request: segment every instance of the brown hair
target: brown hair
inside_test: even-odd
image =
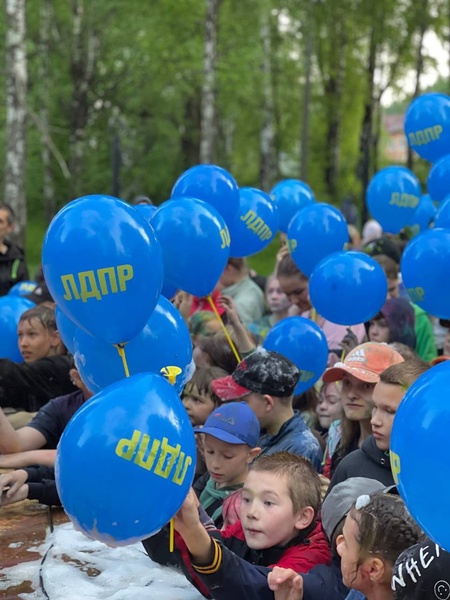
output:
[[[384,254],[380,254],[373,257],[383,269],[385,273],[387,279],[397,279],[399,274],[399,265],[390,257]]]
[[[302,280],[308,281],[308,277],[299,269],[293,260],[290,254],[286,254],[281,260],[278,265],[276,271],[276,277],[284,277],[299,276]]]
[[[319,510],[321,502],[321,485],[319,476],[308,459],[298,455],[283,451],[268,455],[262,455],[250,464],[249,470],[260,472],[270,472],[282,477],[286,477],[289,494],[292,501],[294,513],[306,507],[312,507],[316,516]]]
[[[202,351],[208,355],[212,365],[220,368],[226,371],[227,374],[231,374],[237,366],[238,362],[225,336],[221,331],[211,336],[201,339],[198,344]]]
[[[403,501],[399,496],[383,493],[374,493],[367,504],[358,509],[354,505],[348,514],[357,522],[359,531],[357,538],[359,549],[358,568],[369,555],[378,555],[393,566],[399,555],[405,550],[418,542],[422,536],[422,532],[419,526],[410,515]]]
[[[418,359],[419,357],[416,351],[407,345],[400,342],[393,342],[388,345],[399,353],[405,361],[412,359]]]
[[[25,321],[29,322],[33,319],[37,319],[41,324],[47,331],[52,332],[57,331],[57,328],[54,309],[47,306],[39,305],[24,312],[21,316],[19,322]]]
[[[222,402],[220,398],[215,394],[211,386],[211,382],[216,379],[227,376],[227,372],[220,368],[221,367],[211,367],[197,368],[189,382],[185,386],[183,392],[183,396],[189,396],[195,386],[200,394],[209,394],[214,404],[214,408],[217,408]]]
[[[380,374],[380,382],[393,385],[400,385],[406,390],[424,373],[430,368],[430,365],[418,358],[414,359],[410,359],[395,365],[389,367]]]
[[[240,271],[246,267],[246,264],[244,258],[229,258],[227,262],[227,265],[233,266],[233,267],[239,271]]]

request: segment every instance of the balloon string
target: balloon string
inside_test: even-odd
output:
[[[232,339],[231,338],[228,331],[225,326],[218,311],[213,299],[211,295],[207,295],[207,299],[212,309],[220,324],[228,343],[230,346],[232,351],[238,362],[241,362],[241,358]]]
[[[177,377],[182,373],[182,369],[176,366],[169,366],[161,369],[161,373],[165,376],[171,385],[175,385]],[[172,553],[174,552],[174,542],[175,536],[174,521],[172,517],[169,522],[169,552]]]
[[[174,522],[173,518],[171,518],[169,524],[169,552],[173,553],[174,551]]]
[[[127,377],[131,376],[130,375],[127,362],[126,357],[124,346],[123,344],[115,344],[115,348],[116,347],[121,358],[126,378]]]

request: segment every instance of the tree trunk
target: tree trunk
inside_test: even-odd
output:
[[[365,199],[366,190],[371,176],[371,151],[373,143],[373,125],[374,103],[374,78],[376,63],[376,57],[377,47],[375,26],[373,24],[371,34],[367,72],[367,87],[363,118],[360,136],[360,157],[358,167],[357,176],[361,182],[362,194],[362,222],[367,221],[368,214]]]
[[[305,55],[305,80],[303,100],[302,126],[301,131],[300,160],[300,179],[306,181],[308,176],[309,146],[309,125],[310,109],[311,87],[312,54],[313,50],[313,4],[314,0],[308,0],[307,11],[306,26],[304,29],[306,38]]]
[[[344,16],[339,11],[336,13],[335,28],[335,50],[332,57],[331,70],[330,75],[324,87],[327,104],[328,120],[326,134],[326,151],[325,178],[329,195],[333,200],[337,201],[337,183],[339,171],[340,145],[342,117],[342,98],[344,85],[346,44],[343,20]]]
[[[205,42],[204,47],[204,80],[202,90],[201,117],[200,163],[214,163],[216,155],[216,134],[217,130],[216,99],[216,76],[217,42],[218,16],[221,0],[206,0]]]
[[[416,59],[416,74],[415,87],[413,97],[413,99],[419,96],[420,92],[420,79],[423,72],[424,63],[423,48],[424,37],[428,27],[428,20],[427,16],[428,10],[428,0],[422,0],[420,25]],[[408,143],[407,166],[409,169],[413,169],[414,155],[412,150]]]
[[[271,73],[271,58],[272,54],[271,41],[270,14],[268,10],[263,12],[260,35],[262,43],[263,53],[263,61],[262,65],[263,79],[263,123],[260,134],[260,188],[265,191],[269,191],[273,187],[274,181],[277,175],[277,166],[275,144],[274,115],[273,88]]]
[[[27,64],[25,42],[26,25],[25,16],[25,0],[5,0],[6,20],[6,42],[5,46],[6,60],[6,153],[4,199],[13,209],[16,214],[16,222],[14,239],[23,247],[25,238],[25,228],[27,219],[25,189],[26,145],[27,89]]]
[[[43,188],[44,210],[46,221],[48,224],[56,212],[56,207],[53,174],[51,164],[51,153],[49,139],[49,91],[50,69],[49,56],[50,52],[49,43],[52,9],[52,0],[41,0],[40,21],[40,35],[39,52],[40,56],[39,69],[39,76],[40,88],[39,92],[40,100],[41,148],[41,154],[43,173]]]
[[[94,72],[98,41],[85,14],[84,0],[72,0],[72,48],[71,69],[73,89],[70,118],[70,156],[69,169],[71,176],[71,198],[77,197],[83,189],[84,183],[82,176],[84,149],[85,130],[89,116],[89,91],[93,84]]]

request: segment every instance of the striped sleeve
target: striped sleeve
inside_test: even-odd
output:
[[[223,555],[222,548],[220,544],[215,539],[211,538],[212,559],[209,564],[205,565],[197,565],[192,561],[192,566],[195,570],[197,572],[202,575],[210,575],[216,573],[222,565]]]

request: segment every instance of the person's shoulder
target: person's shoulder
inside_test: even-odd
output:
[[[7,247],[7,251],[5,256],[9,259],[24,259],[25,257],[24,251],[21,247],[14,243],[10,241],[5,240],[4,242]]]

